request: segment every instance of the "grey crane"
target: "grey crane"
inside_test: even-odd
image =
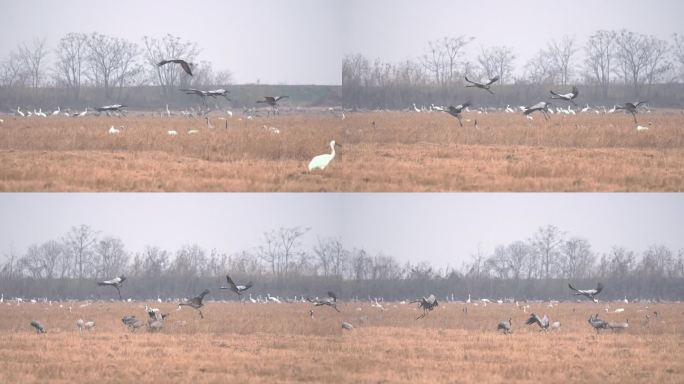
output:
[[[193,76],[191,68],[195,65],[193,63],[189,63],[184,60],[180,59],[171,59],[169,60],[163,60],[158,63],[157,66],[160,67],[169,63],[171,63],[180,64],[182,68],[188,75]]]
[[[350,331],[354,329],[353,325],[347,322],[343,321],[342,321],[341,325],[342,329],[344,329]]]
[[[337,301],[336,295],[331,291],[328,291],[328,297],[323,299],[312,299],[309,297],[306,298],[306,300],[314,304],[314,306],[321,306],[326,305],[331,307],[337,311],[338,312],[340,312],[336,305]]]
[[[579,94],[579,92],[576,86],[573,86],[572,91],[568,93],[562,94],[557,93],[552,90],[550,90],[551,96],[552,94],[551,99],[557,99],[566,101],[570,102],[574,105],[578,105],[574,102],[574,100]]]
[[[126,111],[122,110],[128,106],[121,104],[114,104],[112,105],[107,105],[100,107],[95,108],[98,112],[98,116],[100,112],[104,112],[108,115],[110,115],[110,112],[117,112],[125,116],[125,112]]]
[[[588,320],[589,324],[596,330],[598,335],[600,329],[607,329],[608,323],[598,317],[598,313],[594,314],[596,315],[591,315],[589,319]]]
[[[31,326],[35,329],[37,333],[46,333],[46,331],[42,324],[38,321],[36,320],[32,320],[30,323]]]
[[[547,331],[549,327],[550,323],[549,319],[545,314],[543,318],[538,317],[536,314],[532,313],[526,322],[527,325],[538,324],[540,328],[540,332],[543,331]]]
[[[643,104],[647,102],[645,101],[638,101],[640,102],[632,103],[628,102],[621,106],[615,106],[615,110],[625,110],[625,112],[633,114],[632,115],[635,123],[638,123],[636,117],[637,112],[638,114],[638,108]]]
[[[126,325],[131,331],[134,331],[139,328],[143,326],[143,322],[132,315],[127,315],[122,318],[122,323]]]
[[[418,308],[422,308],[423,312],[420,316],[416,318],[416,320],[420,319],[426,316],[428,312],[432,310],[439,305],[439,304],[434,295],[430,294],[427,298],[425,297],[411,301],[409,303],[419,303]]]
[[[220,287],[221,290],[229,289],[236,293],[236,294],[240,295],[245,291],[253,286],[253,284],[251,281],[247,283],[244,285],[236,285],[229,275],[226,275],[226,278],[228,285],[227,287],[223,286]]]
[[[569,288],[574,291],[573,295],[580,295],[585,296],[590,299],[596,303],[598,303],[598,300],[594,297],[597,295],[602,291],[604,287],[602,283],[598,282],[596,289],[590,289],[584,290],[576,289],[576,288],[571,285],[573,284],[568,283]]]
[[[229,91],[224,89],[206,90],[208,91],[191,88],[184,88],[179,90],[189,95],[196,95],[201,97],[204,105],[206,106],[206,98],[211,97],[216,98],[220,96],[224,97],[229,101],[228,95]]]
[[[525,108],[523,114],[527,116],[533,113],[538,111],[542,113],[547,121],[548,119],[548,109],[550,105],[551,107],[551,103],[543,101],[529,107]]]
[[[445,112],[446,112],[453,116],[457,118],[461,127],[463,126],[461,119],[461,114],[463,110],[472,105],[473,104],[469,101],[462,104],[455,106],[449,106]]]
[[[499,76],[496,76],[490,79],[489,79],[487,83],[483,83],[470,80],[466,75],[464,80],[472,85],[466,85],[466,87],[473,87],[482,89],[487,91],[491,94],[494,95],[494,93],[490,88],[492,84],[496,82],[500,79]]]
[[[497,331],[501,331],[505,334],[509,334],[512,333],[512,325],[511,320],[513,319],[509,317],[508,321],[502,321],[498,323],[497,327]]]
[[[203,307],[203,300],[206,295],[210,293],[210,289],[205,289],[201,294],[195,297],[188,300],[182,302],[177,305],[182,306],[189,306],[197,310],[202,318],[204,318],[202,312],[200,308]]]
[[[120,287],[121,288],[123,283],[126,279],[125,275],[120,275],[120,276],[113,279],[99,282],[97,282],[98,287],[99,286],[111,286],[116,288],[119,295],[119,298],[122,299],[120,291]]]
[[[278,102],[283,99],[290,97],[285,95],[283,96],[266,96],[265,95],[264,100],[260,100],[255,103],[263,103],[267,104],[271,106],[274,113],[275,114],[279,113],[278,112]]]

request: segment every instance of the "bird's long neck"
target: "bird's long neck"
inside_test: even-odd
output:
[[[335,145],[331,143],[330,148],[331,146],[331,155],[334,159],[335,155]]]

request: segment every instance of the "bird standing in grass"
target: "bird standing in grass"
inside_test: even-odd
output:
[[[335,142],[335,140],[330,141],[331,154],[324,154],[316,156],[311,160],[308,166],[308,170],[311,171],[318,169],[324,170],[335,157],[336,154],[335,149],[336,146],[341,147],[341,144]]]
[[[508,334],[512,333],[512,326],[511,322],[512,318],[509,318],[508,321],[501,321],[497,326],[497,331],[501,330],[504,334]]]
[[[36,320],[32,320],[30,324],[36,331],[38,333],[46,333],[46,331],[42,324]]]

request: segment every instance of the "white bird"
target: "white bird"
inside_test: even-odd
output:
[[[227,110],[226,113],[228,116],[232,118],[233,116],[233,112],[229,110]]]
[[[85,117],[88,113],[88,107],[86,107],[86,109],[82,112],[77,115],[79,117]]]
[[[419,108],[418,109],[415,103],[413,103],[413,110],[416,112],[420,113],[422,111]]]
[[[168,132],[167,130],[167,134],[170,136],[177,136],[178,132],[177,134],[177,131],[173,130],[169,130]]]
[[[505,110],[506,113],[513,113],[515,112],[511,107],[510,109],[510,105],[507,105],[506,109]]]
[[[621,313],[625,311],[624,308],[618,308],[614,310],[614,313]]]
[[[61,110],[59,106],[58,106],[56,110],[52,112],[51,116],[52,115],[53,116],[59,115],[61,112]]]
[[[199,130],[189,130],[187,133],[190,135],[196,134],[199,133]]]
[[[330,143],[331,150],[331,154],[324,154],[316,156],[311,160],[308,166],[308,171],[312,171],[315,169],[319,169],[324,170],[335,157],[335,146],[342,146],[333,140]]]
[[[590,108],[588,104],[586,104],[586,107],[581,110],[582,113],[586,113],[588,112]]]
[[[624,301],[625,304],[628,304],[629,302],[626,296],[625,296],[623,301]]]
[[[110,134],[119,134],[120,132],[120,130],[115,128],[112,124],[108,132]]]
[[[472,295],[468,294],[468,298],[466,302],[466,303],[470,304],[468,303],[471,303],[471,296]]]
[[[20,107],[17,107],[17,114],[21,116],[21,117],[25,117],[25,113],[20,110]]]
[[[276,297],[270,295],[270,293],[268,293],[267,296],[267,300],[276,303],[281,303],[281,300]]]
[[[648,131],[652,125],[651,121],[650,123],[649,121],[648,126],[644,126],[638,125],[636,129],[637,129],[638,132]]]

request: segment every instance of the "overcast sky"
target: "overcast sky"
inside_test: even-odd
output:
[[[518,74],[525,63],[552,39],[561,39],[564,35],[575,36],[581,47],[593,32],[600,29],[616,30],[625,29],[670,40],[674,32],[684,33],[684,0],[574,0],[570,2],[563,2],[544,0],[480,0],[476,1],[450,0],[347,0],[344,7],[343,42],[345,54],[360,53],[371,59],[379,58],[384,61],[397,62],[416,58],[425,53],[429,41],[444,37],[469,36],[476,38],[468,47],[469,56],[474,59],[480,51],[482,46],[511,46],[518,58],[515,62]]]
[[[341,66],[339,0],[203,0],[199,1],[175,0],[118,0],[113,2],[97,0],[1,0],[0,8],[0,60],[4,60],[10,51],[23,42],[29,42],[34,38],[47,38],[48,45],[54,50],[62,36],[69,32],[98,33],[124,38],[142,45],[142,36],[161,37],[169,33],[197,43],[202,50],[199,60],[211,61],[215,70],[231,70],[237,83],[256,82],[258,78],[263,83],[314,84],[341,84]],[[52,53],[50,61],[56,57]]]
[[[282,227],[302,226],[311,228],[305,239],[307,247],[315,243],[317,237],[339,236],[347,248],[363,247],[372,254],[383,252],[404,261],[429,261],[438,266],[458,267],[480,248],[487,255],[498,245],[527,239],[541,226],[552,224],[574,236],[588,238],[596,252],[608,252],[613,245],[621,245],[640,253],[652,244],[663,244],[673,250],[683,249],[684,194],[497,194],[493,193],[477,194],[233,194],[103,194],[28,194],[5,193],[0,196],[0,254],[6,254],[12,246],[21,255],[29,244],[60,238],[74,225],[87,224],[102,234],[121,238],[130,252],[140,251],[148,244],[174,251],[184,244],[196,243],[207,249],[214,248],[229,253],[252,249],[260,244],[263,232]]]

